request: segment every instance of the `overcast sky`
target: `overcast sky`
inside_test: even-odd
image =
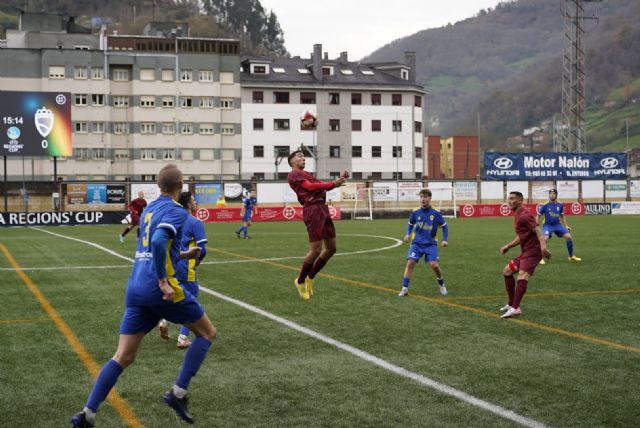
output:
[[[286,47],[291,54],[309,58],[314,43],[321,43],[324,51],[329,53],[329,58],[335,58],[343,51],[348,51],[350,60],[358,60],[393,40],[413,34],[421,30],[440,27],[475,15],[481,9],[496,6],[501,0],[327,0],[307,1],[281,0],[260,0],[262,5],[267,11],[272,10],[276,13],[284,34]]]

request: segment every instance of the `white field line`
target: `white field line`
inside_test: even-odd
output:
[[[510,420],[526,427],[537,428],[543,428],[547,426],[542,423],[520,415],[512,411],[473,396],[462,391],[391,363],[357,348],[316,332],[291,321],[244,302],[230,297],[205,287],[200,286],[200,290],[208,294],[281,324],[291,329],[311,337],[349,353],[357,357],[386,370],[430,388],[506,419]],[[95,243],[70,237],[34,227],[33,229],[67,239],[86,244],[126,260],[133,262],[133,260],[112,251]]]

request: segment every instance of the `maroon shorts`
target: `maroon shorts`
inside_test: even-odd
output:
[[[523,253],[518,256],[509,262],[508,267],[514,272],[521,271],[529,273],[531,275],[533,275],[536,268],[542,258],[542,255],[538,253],[529,254],[527,253]]]
[[[136,213],[131,213],[131,222],[130,224],[134,226],[138,226],[139,224],[140,216]]]
[[[308,231],[309,241],[312,242],[327,239],[335,238],[336,236],[335,228],[327,206],[322,203],[317,203],[304,207],[303,212],[303,219]]]

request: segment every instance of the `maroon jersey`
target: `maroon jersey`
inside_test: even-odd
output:
[[[146,199],[142,198],[137,198],[133,200],[132,200],[129,205],[129,209],[132,214],[137,214],[135,215],[140,216],[142,212],[147,205]]]
[[[310,173],[303,170],[292,170],[288,175],[288,183],[297,196],[299,203],[305,207],[319,202],[324,203],[326,200],[326,191],[332,189],[334,186],[333,182],[325,183],[317,179]],[[316,183],[320,185],[319,188],[311,190],[305,189],[302,185],[303,181],[308,181],[311,183]]]
[[[531,254],[541,254],[541,249],[539,240],[535,230],[538,225],[535,220],[534,215],[524,207],[522,207],[516,211],[514,225],[516,233],[520,240],[520,245],[523,255],[524,253]]]

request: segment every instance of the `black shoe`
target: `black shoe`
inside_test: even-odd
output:
[[[188,411],[187,397],[182,398],[178,398],[174,393],[172,389],[171,389],[162,396],[166,404],[173,409],[178,416],[185,421],[190,424],[194,424],[194,419]]]
[[[73,427],[76,428],[90,428],[95,426],[91,423],[87,420],[86,415],[84,411],[82,411],[71,418],[71,422]]]
[[[239,238],[240,239],[241,238],[240,233],[241,232],[235,232],[238,239]]]

